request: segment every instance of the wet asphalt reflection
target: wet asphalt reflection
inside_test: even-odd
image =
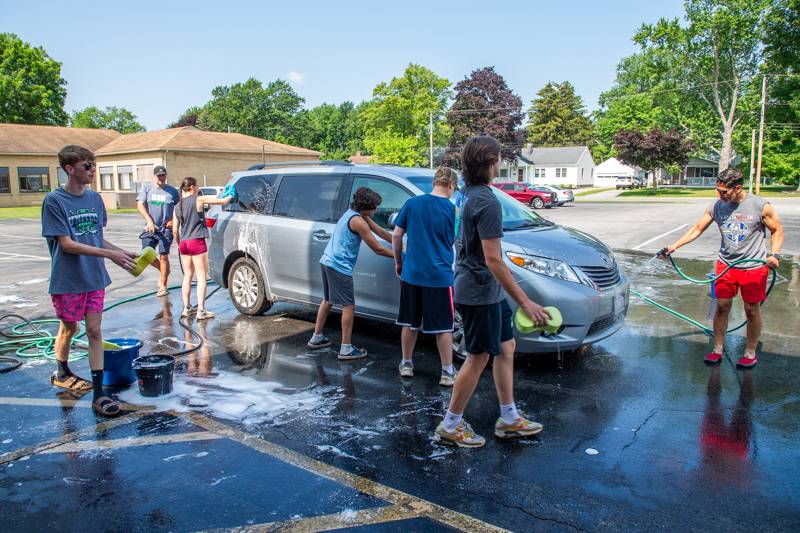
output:
[[[735,370],[733,363],[745,346],[741,332],[728,337],[728,358],[715,369],[702,364],[710,343],[703,333],[632,296],[625,328],[610,338],[578,352],[517,357],[516,398],[520,408],[546,426],[540,437],[500,443],[491,436],[498,405],[489,370],[479,385],[465,417],[488,441],[482,450],[455,450],[434,444],[431,435],[449,401],[449,390],[438,386],[438,358],[432,337],[422,339],[415,354],[415,378],[403,381],[396,372],[400,356],[398,327],[357,319],[353,342],[371,353],[364,362],[339,363],[333,350],[309,351],[305,345],[313,328],[315,309],[277,303],[265,317],[238,316],[222,290],[208,301],[217,319],[189,323],[204,340],[203,348],[178,360],[174,394],[160,399],[141,398],[135,388],[120,392],[120,398],[166,411],[200,413],[293,451],[504,528],[520,531],[543,530],[797,530],[800,526],[800,465],[795,457],[800,428],[800,343],[796,342],[800,323],[800,279],[796,265],[785,264],[764,312],[764,329],[757,367],[751,371]],[[55,477],[85,480],[115,469],[122,479],[100,491],[84,487],[60,508],[112,505],[120,497],[136,502],[112,527],[175,529],[225,527],[369,507],[377,504],[352,489],[330,487],[276,461],[255,468],[249,449],[225,448],[216,440],[171,444],[158,457],[180,456],[161,471],[135,470],[144,453],[131,448],[121,454],[79,452],[83,466]],[[144,353],[168,353],[196,345],[199,340],[179,324],[180,298],[176,292],[169,298],[144,300],[110,312],[105,319],[105,336],[141,338]],[[706,289],[680,281],[670,266],[639,255],[616,254],[638,291],[706,324],[710,300]],[[20,460],[4,465],[0,481],[3,522],[24,525],[14,512],[45,516],[38,503],[48,472],[61,467],[49,454],[28,476]],[[6,408],[0,438],[0,454],[21,446],[46,441],[83,426],[65,411],[38,425],[30,421],[34,407]],[[0,379],[0,396],[54,397],[46,381],[50,364],[35,364]],[[143,416],[137,435],[173,434],[185,422],[163,413]],[[293,508],[282,503],[280,489],[271,497],[277,513],[264,513],[250,499],[252,490],[283,484],[293,496]],[[181,504],[198,496],[196,483],[222,488],[203,521]],[[679,261],[689,276],[702,277],[711,269],[708,261]],[[338,315],[332,315],[325,332],[338,344]],[[157,487],[145,497],[131,493],[130,484]],[[736,306],[732,323],[742,320],[741,306]],[[150,514],[169,508],[168,518]],[[313,491],[330,492],[320,501]],[[132,429],[114,429],[124,437]],[[91,482],[71,481],[78,488]]]

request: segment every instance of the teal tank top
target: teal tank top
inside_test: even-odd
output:
[[[352,218],[361,215],[353,209],[348,209],[338,221],[334,229],[333,235],[327,245],[320,261],[320,263],[329,267],[343,274],[352,276],[354,267],[357,260],[361,242],[361,237],[350,229],[349,223]]]

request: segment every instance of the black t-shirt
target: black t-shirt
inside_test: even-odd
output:
[[[463,192],[464,199],[461,205],[461,244],[456,263],[454,289],[454,301],[459,304],[472,305],[484,305],[498,303],[504,299],[503,289],[494,277],[486,264],[481,241],[487,239],[503,238],[502,221],[502,209],[490,186],[482,184],[468,186]]]

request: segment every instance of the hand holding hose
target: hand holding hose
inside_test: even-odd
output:
[[[667,260],[670,255],[676,251],[677,247],[670,245],[671,246],[666,246],[657,252],[656,257],[663,260]]]

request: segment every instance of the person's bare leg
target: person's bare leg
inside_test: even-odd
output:
[[[196,273],[197,287],[198,311],[206,310],[205,301],[207,290],[208,255],[209,254],[205,253],[200,255],[192,256],[193,265]]]
[[[401,344],[402,360],[410,362],[413,360],[413,352],[418,336],[418,332],[408,327],[403,326],[401,330]]]
[[[104,370],[104,352],[102,342],[102,332],[101,328],[102,318],[102,313],[86,313],[85,317],[86,333],[89,345],[89,363],[91,371]]]
[[[729,316],[732,304],[732,298],[719,298],[718,300],[713,322],[714,344],[714,353],[723,353],[726,331],[728,326]]]
[[[77,322],[67,321],[62,320],[54,343],[55,355],[57,361],[63,363],[68,363],[69,354],[71,341],[78,330],[78,326]]]
[[[315,324],[315,328],[314,335],[322,335],[324,327],[331,309],[332,309],[332,305],[329,301],[323,300],[320,304],[318,310]]]
[[[468,354],[467,358],[457,375],[453,389],[450,404],[448,409],[452,414],[461,415],[465,412],[466,407],[476,388],[482,373],[488,363],[489,357],[488,353],[480,354]]]
[[[184,307],[191,305],[191,286],[194,272],[192,256],[188,256],[182,255],[180,259],[183,267],[184,274],[182,282],[182,296]]]
[[[747,320],[746,333],[746,343],[745,356],[749,358],[754,358],[757,346],[760,336],[762,328],[762,321],[759,303],[748,303],[744,302],[744,308]]]
[[[442,367],[448,367],[453,364],[452,334],[451,332],[444,332],[436,335],[436,341]]]
[[[170,269],[169,254],[164,254],[159,256],[159,264],[160,276],[159,289],[163,289],[167,287],[169,274],[170,274]]]
[[[343,306],[341,322],[341,344],[351,344],[351,340],[354,320],[354,305],[350,305],[346,306]]]
[[[500,355],[494,358],[493,365],[493,377],[500,405],[508,405],[514,403],[514,389],[513,385],[514,371],[514,355],[516,344],[514,339],[501,343]]]

